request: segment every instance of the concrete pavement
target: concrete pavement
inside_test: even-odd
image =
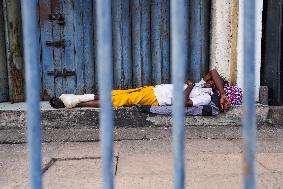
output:
[[[114,142],[115,152],[114,164],[115,180],[116,189],[139,188],[165,189],[172,188],[172,149],[170,137],[156,140],[128,140],[118,141]],[[225,139],[186,139],[186,188],[241,188],[241,174],[242,156],[241,141],[236,139],[229,140]],[[43,184],[45,189],[54,189],[77,188],[81,189],[96,188],[101,188],[101,171],[100,167],[101,159],[99,144],[98,142],[60,143],[43,143]],[[256,163],[257,173],[257,182],[258,188],[282,188],[283,184],[283,141],[281,137],[272,137],[268,138],[260,138],[257,142],[257,159]],[[26,144],[0,144],[0,185],[2,189],[19,189],[28,188],[27,161],[27,149]]]
[[[42,138],[43,142],[91,142],[99,140],[99,117],[100,109],[96,108],[53,109],[47,102],[41,102],[41,118]],[[162,138],[171,136],[170,129],[164,130],[167,128],[171,128],[172,116],[157,115],[148,113],[137,107],[124,107],[122,108],[114,109],[114,117],[115,129],[114,134],[115,140],[151,138]],[[230,110],[217,116],[185,116],[185,122],[188,132],[187,138],[240,138],[240,132],[241,118],[243,111],[241,106],[232,106]],[[12,104],[10,103],[0,103],[0,143],[23,143],[27,141],[26,132],[26,103],[20,103]],[[278,126],[283,125],[282,117],[283,107],[278,107],[273,112],[271,107],[258,104],[256,107],[257,111],[257,122],[259,126],[264,126],[267,119],[274,126]],[[275,131],[275,136],[279,133],[268,125],[262,129],[271,132]]]

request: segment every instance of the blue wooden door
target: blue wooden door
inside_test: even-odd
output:
[[[40,32],[41,30],[40,43],[41,49],[40,49],[42,72],[42,98],[46,100],[54,96],[59,96],[63,93],[71,93],[80,94],[93,92],[94,84],[94,57],[93,38],[94,34],[93,29],[93,0],[39,0],[40,24]]]
[[[74,93],[79,94],[86,93],[90,93],[97,89],[97,80],[95,74],[95,47],[97,39],[95,33],[95,1],[91,0],[39,0],[41,39],[40,37],[41,50],[40,48],[42,71],[42,96],[44,100],[54,96],[58,96],[64,93]],[[170,83],[171,79],[170,74],[171,70],[170,55],[170,0],[112,0],[112,31],[113,59],[113,84],[114,89],[122,89],[147,85],[153,85],[163,83]],[[186,49],[187,65],[186,79],[190,79],[199,80],[204,72],[208,71],[209,59],[209,28],[210,0],[190,0],[185,3],[188,8],[188,12],[187,16],[188,24],[184,26],[187,33],[187,45]]]

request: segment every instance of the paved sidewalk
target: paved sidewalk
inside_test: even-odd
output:
[[[115,142],[115,161],[114,165],[115,175],[115,185],[117,189],[145,189],[149,188],[156,189],[161,189],[172,188],[172,164],[171,141],[168,139],[163,140],[128,140]],[[186,142],[186,184],[187,188],[213,188],[217,189],[222,188],[241,188],[241,173],[242,155],[241,142],[238,140],[212,139],[188,139]],[[43,144],[43,163],[44,169],[43,180],[45,189],[61,189],[69,188],[76,189],[101,188],[100,152],[99,143],[47,143]],[[282,188],[283,184],[283,140],[278,138],[272,139],[259,140],[257,144],[257,159],[256,163],[258,188]],[[1,189],[19,189],[28,188],[27,163],[27,149],[26,144],[13,144],[15,145],[2,144],[0,147],[0,183]]]
[[[41,102],[41,115],[42,141],[47,142],[91,142],[99,140],[99,114],[101,109],[97,108],[85,108],[63,109],[53,109],[48,102]],[[172,116],[157,115],[146,112],[141,108],[133,106],[131,107],[113,108],[113,115],[114,125],[115,131],[114,136],[116,140],[142,138],[145,136],[151,138],[155,138],[161,135],[165,135],[169,132],[163,130],[164,127],[169,128],[172,126]],[[221,138],[229,137],[236,138],[240,137],[239,128],[241,124],[243,109],[241,106],[231,106],[229,111],[216,116],[185,116],[185,125],[189,130],[187,137],[192,138],[196,137]],[[21,143],[26,142],[26,103],[0,103],[0,143]],[[278,107],[275,111],[271,111],[269,106],[257,104],[256,106],[257,124],[264,127],[267,118],[276,126],[283,125],[282,119],[283,107]],[[151,137],[152,131],[151,127],[157,128]],[[145,130],[151,130],[150,132],[140,132],[141,128]],[[266,130],[271,125],[267,125]]]

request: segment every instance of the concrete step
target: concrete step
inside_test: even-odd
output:
[[[99,108],[86,108],[64,109],[54,109],[46,102],[41,102],[43,141],[47,142],[56,141],[95,141],[99,140]],[[170,136],[172,116],[167,116],[150,114],[137,107],[128,107],[122,108],[114,109],[115,137],[116,140],[127,139],[145,139],[165,137]],[[186,116],[185,121],[188,131],[187,138],[236,138],[240,137],[240,132],[241,118],[243,111],[241,106],[232,106],[228,112],[215,116]],[[0,103],[0,142],[5,143],[15,143],[26,142],[26,112],[25,103],[9,104],[11,103]],[[270,111],[270,107],[257,104],[256,109],[257,121],[258,125],[263,125],[268,128],[265,123],[267,119],[270,121],[270,112],[274,114],[280,110],[282,111],[279,106],[275,111]],[[281,117],[277,115],[279,122]]]

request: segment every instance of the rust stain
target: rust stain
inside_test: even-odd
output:
[[[47,3],[48,2],[44,0],[40,0],[39,7],[39,16],[41,20],[48,20],[48,14],[51,14],[50,8],[49,7]]]
[[[22,70],[18,70],[15,65],[16,64],[12,64],[11,67],[11,76],[13,87],[12,86],[12,91],[13,99],[10,100],[13,102],[19,102],[23,100],[24,98],[24,92],[23,85],[24,87],[23,75]]]
[[[243,162],[242,161],[243,165],[243,176],[246,177],[248,176],[250,172],[249,169],[248,165],[248,161],[246,157],[247,157],[247,147],[244,143],[243,148],[243,160],[242,158]]]
[[[238,25],[239,7],[239,0],[233,0],[232,19],[232,25],[231,42],[231,57],[230,74],[230,78],[232,86],[237,84],[237,47],[238,29]]]
[[[59,13],[61,9],[60,0],[51,0],[51,10],[55,12],[55,13]]]
[[[19,102],[24,100],[24,70],[23,51],[22,46],[21,29],[18,27],[21,27],[21,24],[18,18],[13,22],[9,23],[11,34],[12,37],[10,37],[11,45],[11,51],[9,57],[10,67],[11,71],[10,74],[11,74],[10,78],[12,82],[12,97],[11,101],[14,102]]]

